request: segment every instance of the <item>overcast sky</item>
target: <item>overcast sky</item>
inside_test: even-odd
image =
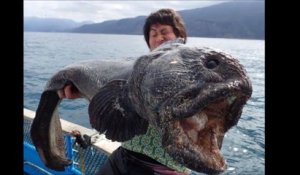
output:
[[[98,22],[102,22],[106,20],[119,19],[144,15],[144,16],[148,15],[152,12],[157,10],[161,8],[172,8],[178,11],[186,9],[191,9],[203,7],[210,5],[216,4],[225,1],[220,1],[212,0],[208,1],[198,0],[182,0],[176,1],[166,0],[160,1],[156,0],[152,1],[147,0],[139,1],[129,1],[125,0],[121,1],[111,1],[107,0],[103,1],[93,0],[86,1],[75,0],[71,1],[63,0],[58,1],[46,0],[41,1],[33,0],[24,0],[24,17],[33,16],[47,18],[62,18],[71,19],[77,22],[88,21]]]

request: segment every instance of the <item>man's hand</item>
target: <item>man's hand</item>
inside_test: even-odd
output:
[[[67,85],[62,89],[57,91],[57,93],[60,98],[64,98],[73,99],[80,98],[82,97],[80,92],[79,92],[77,88],[70,84],[71,85]]]

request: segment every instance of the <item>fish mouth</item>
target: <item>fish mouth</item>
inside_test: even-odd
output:
[[[167,152],[177,161],[191,169],[209,174],[217,174],[223,172],[227,169],[227,164],[225,159],[221,152],[224,135],[232,126],[236,125],[242,113],[242,109],[252,92],[251,86],[240,86],[243,84],[237,84],[235,87],[226,85],[210,88],[205,89],[206,95],[203,95],[203,90],[188,104],[191,105],[183,108],[181,103],[181,112],[179,108],[175,109],[169,108],[169,121],[164,121],[166,127],[162,128],[162,143]],[[179,112],[183,117],[177,117]],[[198,110],[195,110],[196,106],[198,106]],[[167,114],[165,110],[163,114]]]

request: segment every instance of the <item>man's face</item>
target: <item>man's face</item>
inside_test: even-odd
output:
[[[172,26],[168,25],[165,25],[157,23],[150,26],[149,39],[150,50],[152,50],[154,49],[166,41],[172,40],[177,38],[173,30]]]

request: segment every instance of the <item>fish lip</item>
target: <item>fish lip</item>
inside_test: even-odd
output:
[[[237,81],[232,81],[228,83],[209,84],[201,88],[195,88],[176,94],[175,97],[164,103],[159,114],[159,121],[161,126],[167,126],[162,128],[162,143],[167,152],[176,160],[190,168],[202,172],[212,174],[217,174],[226,170],[227,164],[221,152],[221,148],[224,136],[228,129],[229,129],[237,123],[241,115],[242,109],[246,102],[251,97],[252,89],[249,82]],[[206,148],[202,145],[203,141],[195,144],[192,138],[188,136],[180,122],[202,113],[206,111],[215,110],[212,108],[221,104],[227,106],[223,108],[228,112],[216,117],[215,123],[208,125],[209,121],[203,122],[206,128],[203,128],[197,131],[199,136],[204,131],[208,133],[203,135],[210,135],[214,138],[216,138],[216,142],[211,146],[215,148],[209,153],[202,153]],[[180,97],[186,97],[188,93],[196,95],[194,97],[185,101],[190,106],[185,106],[181,102]],[[215,128],[218,128],[222,131],[217,135],[213,135]],[[209,158],[211,154],[218,158],[217,161]],[[202,136],[207,140],[212,140],[210,137]],[[213,131],[209,131],[210,128]]]
[[[159,110],[159,119],[158,123],[164,123],[183,118],[187,118],[194,115],[200,111],[206,106],[211,103],[219,99],[223,98],[234,97],[238,97],[236,102],[240,103],[242,107],[251,96],[252,92],[252,87],[250,82],[247,78],[246,80],[233,80],[225,82],[215,83],[208,83],[202,86],[198,86],[190,87],[181,91],[170,98],[163,103],[162,104]]]

